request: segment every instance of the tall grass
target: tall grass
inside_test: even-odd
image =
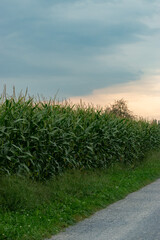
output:
[[[112,114],[107,113],[101,109],[96,109],[93,107],[87,107],[80,106],[74,107],[67,104],[63,105],[57,104],[53,101],[36,103],[33,98],[27,98],[21,95],[17,100],[16,97],[2,97],[0,107],[0,174],[14,174],[25,175],[37,179],[44,179],[49,178],[65,169],[76,168],[80,169],[85,168],[106,168],[111,164],[115,162],[120,162],[132,164],[136,161],[141,160],[147,152],[160,146],[160,127],[155,123],[118,117]]]

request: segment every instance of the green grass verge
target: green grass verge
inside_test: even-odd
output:
[[[57,233],[65,227],[85,218],[89,216],[96,211],[103,208],[112,203],[125,197],[129,193],[137,190],[145,185],[150,183],[160,177],[160,152],[150,154],[150,155],[142,162],[134,166],[127,167],[118,165],[110,167],[108,170],[97,170],[83,171],[73,170],[44,183],[36,182],[18,177],[13,176],[9,177],[4,176],[0,178],[0,240],[41,240],[49,237],[53,234]]]

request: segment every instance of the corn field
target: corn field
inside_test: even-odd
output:
[[[73,107],[68,104],[62,105],[51,102],[46,103],[42,102],[37,103],[31,98],[26,99],[22,95],[17,99],[13,97],[1,99],[0,110],[0,174],[14,174],[25,175],[35,179],[47,179],[58,173],[66,169],[75,168],[81,169],[86,168],[107,168],[111,163],[119,162],[132,164],[136,161],[141,161],[147,152],[160,146],[160,127],[155,123],[150,123],[145,121],[116,117],[115,115],[107,113],[101,109],[96,109],[93,107],[85,107],[81,106]]]

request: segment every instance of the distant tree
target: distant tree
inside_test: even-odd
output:
[[[124,99],[119,99],[121,100],[117,100],[114,102],[115,103],[106,108],[106,113],[111,113],[119,117],[126,118],[130,118],[128,119],[134,118],[134,117],[133,113],[129,110],[126,102]]]

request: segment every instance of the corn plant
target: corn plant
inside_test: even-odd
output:
[[[111,164],[115,162],[122,162],[127,164],[131,164],[142,159],[147,152],[160,146],[160,127],[155,123],[129,118],[123,118],[107,112],[102,109],[96,109],[91,106],[85,107],[81,105],[77,106],[72,106],[68,104],[62,105],[51,101],[47,102],[36,102],[30,96],[27,100],[22,94],[19,98],[13,97],[6,97],[1,100],[0,109],[0,174],[13,174],[26,175],[35,179],[46,179],[69,168],[106,168]]]

